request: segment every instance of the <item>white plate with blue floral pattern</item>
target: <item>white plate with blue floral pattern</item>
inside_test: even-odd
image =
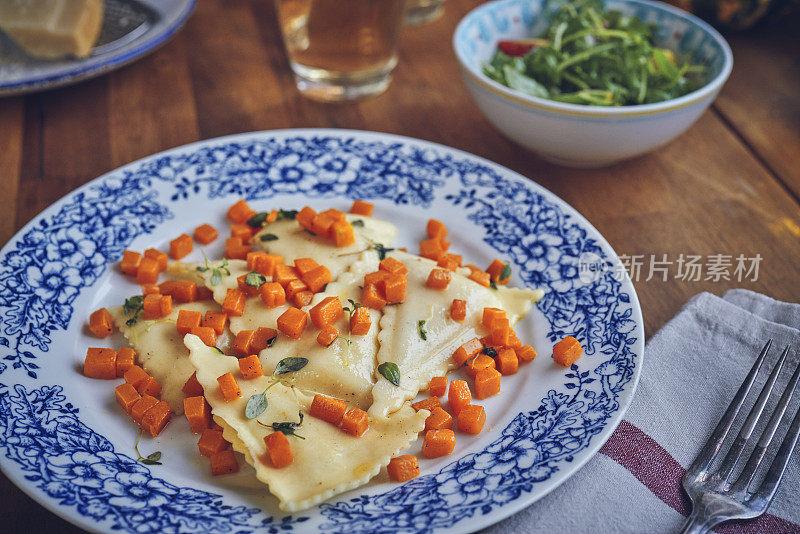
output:
[[[24,227],[0,253],[0,467],[13,482],[51,511],[90,531],[169,532],[469,532],[485,527],[536,501],[571,475],[597,451],[616,426],[630,402],[640,373],[644,348],[642,314],[629,278],[618,275],[619,259],[599,232],[570,206],[530,180],[487,160],[436,144],[385,134],[340,130],[283,130],[239,135],[197,143],[146,158],[105,175],[61,199]],[[137,431],[115,403],[110,382],[84,378],[79,370],[87,347],[107,342],[86,335],[87,314],[98,307],[116,304],[140,289],[117,273],[115,266],[124,249],[166,248],[168,241],[206,221],[222,229],[226,207],[243,197],[255,208],[348,207],[355,197],[375,203],[375,215],[400,225],[399,242],[415,249],[431,216],[444,221],[450,230],[452,248],[472,263],[486,266],[495,256],[512,262],[513,284],[542,288],[546,295],[517,329],[521,340],[531,343],[540,355],[515,375],[504,378],[502,393],[486,401],[487,425],[479,436],[458,435],[456,451],[448,457],[421,461],[422,476],[404,484],[390,483],[384,473],[366,486],[335,497],[317,507],[289,516],[277,512],[276,501],[253,483],[249,466],[228,477],[212,477],[183,418],[176,417],[158,438],[141,440],[142,455],[162,451],[162,466],[137,463],[133,447]],[[552,363],[552,344],[567,334],[579,338],[586,352],[570,369]],[[221,244],[206,248],[207,254],[221,254]]]

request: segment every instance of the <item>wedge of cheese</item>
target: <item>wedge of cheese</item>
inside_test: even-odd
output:
[[[103,0],[1,0],[0,5],[0,29],[5,33],[30,55],[48,59],[54,59],[66,56],[85,57],[89,55],[100,34],[104,14]]]
[[[256,419],[245,418],[245,408],[249,398],[264,391],[275,379],[266,376],[250,380],[241,377],[236,358],[222,355],[207,346],[198,338],[190,334],[184,340],[191,353],[190,358],[197,371],[197,377],[204,389],[215,419],[223,422],[224,435],[256,470],[256,475],[280,501],[281,509],[292,512],[308,508],[339,493],[358,487],[366,483],[380,471],[397,452],[408,447],[422,429],[429,412],[425,410],[415,411],[407,404],[386,419],[370,420],[368,430],[360,437],[354,437],[333,425],[309,415],[309,409],[314,393],[300,388],[276,384],[267,391],[267,407]],[[303,438],[289,436],[294,460],[291,465],[279,469],[273,468],[268,458],[264,437],[273,432],[269,425],[280,422],[299,422],[299,413],[303,413],[303,422],[295,432]],[[228,372],[234,373],[243,396],[233,401],[226,401],[220,393],[217,378]]]

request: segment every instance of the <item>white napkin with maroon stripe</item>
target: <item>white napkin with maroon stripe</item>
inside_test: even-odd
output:
[[[690,511],[690,503],[680,487],[681,478],[721,417],[767,339],[773,338],[773,347],[767,362],[771,366],[787,343],[794,347],[778,385],[780,392],[800,359],[800,304],[779,302],[763,295],[743,290],[731,290],[721,298],[705,292],[694,297],[647,344],[641,378],[633,401],[622,422],[596,456],[562,485],[533,505],[485,531],[492,534],[540,532],[545,533],[676,533]],[[777,494],[767,514],[756,520],[724,523],[716,528],[715,532],[765,534],[800,533],[800,451],[794,453]],[[800,403],[796,398],[787,412],[793,416]],[[778,441],[784,437],[779,430]]]

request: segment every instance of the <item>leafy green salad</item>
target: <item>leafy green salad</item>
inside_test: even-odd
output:
[[[496,52],[489,63],[484,64],[483,71],[490,78],[521,93],[566,103],[601,106],[618,106],[654,103],[676,98],[696,90],[700,85],[695,78],[703,70],[702,66],[679,60],[671,50],[657,47],[653,41],[654,25],[614,10],[606,10],[600,0],[576,0],[563,2],[549,14],[550,25],[540,38],[517,41],[501,41]]]

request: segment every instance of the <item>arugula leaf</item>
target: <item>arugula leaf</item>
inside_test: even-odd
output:
[[[557,2],[545,2],[545,16],[550,24],[538,40],[502,42],[489,62],[483,65],[483,72],[489,78],[524,94],[572,104],[602,106],[636,105],[670,100],[687,94],[700,86],[697,76],[706,69],[655,45],[656,24],[645,22],[635,16],[625,15],[619,11],[605,9],[602,0],[573,0]]]
[[[399,369],[396,363],[390,362],[385,362],[379,365],[378,370],[383,377],[395,386],[399,387],[400,383],[400,376]]]

